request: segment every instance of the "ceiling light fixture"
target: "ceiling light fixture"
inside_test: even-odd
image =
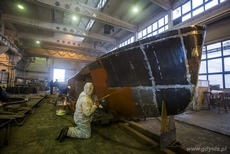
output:
[[[134,11],[135,13],[139,11],[138,10],[135,6],[133,9],[133,13]]]
[[[40,44],[40,41],[36,41],[37,44]]]
[[[75,16],[72,17],[73,20],[77,20],[77,17]]]
[[[20,3],[18,6],[19,9],[24,9],[24,8]]]

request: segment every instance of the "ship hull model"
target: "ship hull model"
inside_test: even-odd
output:
[[[140,116],[149,117],[157,117],[161,116],[162,108],[162,102],[164,102],[167,113],[167,115],[175,115],[183,113],[192,101],[193,100],[197,83],[201,58],[203,44],[205,36],[205,26],[190,26],[170,31],[135,42],[108,53],[100,57],[96,60],[85,67],[67,82],[72,87],[70,93],[71,96],[77,99],[78,95],[83,89],[84,84],[87,82],[92,82],[95,88],[95,93],[97,98],[101,98],[104,109],[112,112],[117,115],[129,117],[136,117]]]

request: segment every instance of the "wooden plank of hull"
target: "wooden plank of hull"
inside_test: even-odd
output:
[[[161,112],[161,104],[164,98],[165,101],[168,115],[175,115],[184,112],[193,98],[197,82],[201,57],[203,43],[205,35],[205,26],[191,26],[163,33],[157,36],[150,37],[133,43],[102,56],[95,61],[84,68],[74,77],[69,82],[78,82],[83,83],[77,88],[82,90],[84,83],[90,80],[94,84],[97,97],[101,98],[111,93],[110,97],[105,98],[106,108],[119,115],[130,116],[160,116]],[[79,92],[71,96],[78,98]]]

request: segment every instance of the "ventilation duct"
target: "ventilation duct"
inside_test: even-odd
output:
[[[104,34],[110,34],[110,32],[112,29],[114,33],[114,27],[110,25],[106,25],[108,24],[104,25]]]

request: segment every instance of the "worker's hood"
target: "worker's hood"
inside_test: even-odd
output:
[[[92,95],[94,87],[92,83],[86,83],[84,87],[84,92],[88,95]]]

